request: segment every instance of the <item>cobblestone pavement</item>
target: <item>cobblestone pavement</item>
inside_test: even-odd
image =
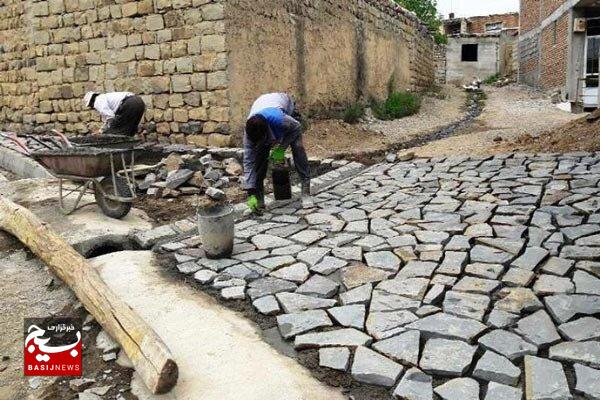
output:
[[[195,238],[165,244],[162,249],[175,251],[179,270],[218,290],[225,299],[248,299],[259,313],[275,316],[280,333],[298,349],[319,348],[320,366],[348,372],[356,381],[390,388],[390,398],[462,400],[559,399],[600,399],[600,154],[575,153],[562,155],[499,155],[487,158],[449,157],[378,165],[315,196],[315,208],[306,210],[290,204],[258,219],[245,220],[236,225],[236,245],[231,259],[211,260],[204,258]]]

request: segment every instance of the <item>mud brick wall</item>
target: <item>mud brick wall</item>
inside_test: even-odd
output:
[[[226,7],[227,41],[230,52],[229,77],[233,129],[238,131],[254,98],[261,93],[272,91],[286,91],[292,94],[305,112],[316,114],[344,107],[361,99],[384,98],[391,82],[395,89],[419,90],[434,83],[435,67],[433,53],[434,42],[429,34],[413,15],[385,0],[307,0],[303,1],[261,0],[229,0]]]
[[[420,89],[432,83],[434,78],[433,39],[413,15],[385,0],[226,0],[6,0],[0,4],[0,129],[42,133],[54,127],[69,133],[87,133],[101,126],[99,114],[83,108],[81,99],[86,91],[131,91],[141,95],[148,106],[142,125],[158,140],[199,145],[228,146],[234,133],[239,134],[251,101],[262,92],[274,90],[291,92],[303,108],[313,113],[349,104],[360,98],[383,98],[391,81],[397,89]]]

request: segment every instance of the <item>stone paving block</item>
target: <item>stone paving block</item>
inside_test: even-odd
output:
[[[220,293],[220,295],[223,299],[228,300],[241,300],[245,298],[245,286],[233,286],[231,287],[223,288]]]
[[[400,277],[410,278],[413,277],[431,277],[433,271],[437,268],[438,264],[434,262],[414,261],[410,261],[403,267],[402,267],[397,276]]]
[[[323,309],[335,306],[337,302],[335,299],[325,299],[317,297],[304,295],[296,293],[282,292],[274,295],[281,305],[282,309],[287,313],[294,313],[302,311],[318,309]]]
[[[440,284],[434,284],[429,290],[425,296],[423,300],[424,305],[425,304],[438,304],[444,296],[445,292],[445,286]]]
[[[421,303],[420,301],[399,295],[393,294],[380,290],[374,290],[372,294],[371,300],[369,308],[369,312],[384,312],[402,310],[416,311],[420,307]]]
[[[308,229],[309,230],[304,230],[289,237],[289,239],[294,241],[299,242],[304,245],[310,245],[320,240],[325,237],[326,237],[326,233],[322,231],[318,230],[314,230]]]
[[[494,351],[506,357],[512,361],[516,360],[525,355],[536,355],[538,350],[536,346],[523,340],[522,338],[514,333],[504,330],[497,329],[490,332],[479,338],[478,343],[486,349]]]
[[[217,275],[217,273],[211,270],[206,269],[202,269],[195,272],[193,276],[195,280],[202,284],[207,284],[211,282]]]
[[[186,262],[181,264],[178,264],[177,267],[178,271],[185,274],[192,274],[198,271],[203,267],[197,263],[192,261],[191,261]]]
[[[439,386],[434,389],[435,393],[443,400],[479,400],[479,383],[471,378],[455,378]]]
[[[338,283],[320,275],[314,275],[301,285],[296,291],[299,294],[311,295],[317,297],[330,298],[334,296],[337,292],[339,287]]]
[[[424,337],[429,338],[442,338],[463,340],[470,342],[477,336],[486,329],[486,326],[478,321],[470,319],[458,317],[444,313],[438,313],[418,320],[406,326],[407,329],[412,329],[419,330]]]
[[[560,276],[566,275],[575,263],[574,261],[558,257],[551,257],[542,265],[541,271],[552,274]]]
[[[449,234],[446,232],[424,231],[415,231],[414,234],[417,239],[420,243],[441,244],[445,242],[449,238]]]
[[[506,285],[509,286],[524,287],[529,285],[533,280],[535,276],[534,272],[516,267],[512,267],[506,272],[502,278],[502,282]]]
[[[353,305],[348,305],[337,307],[330,308],[327,310],[330,315],[333,319],[335,321],[342,326],[346,327],[350,327],[359,329],[364,330],[366,312],[366,308],[364,304],[357,304]]]
[[[597,277],[600,277],[600,262],[588,261],[581,261],[577,263],[575,267],[582,270],[586,271],[592,274]]]
[[[264,315],[274,315],[280,313],[280,308],[278,303],[274,296],[269,295],[257,299],[253,301],[253,305],[256,310],[260,313]]]
[[[572,397],[562,365],[560,363],[542,358],[531,356],[524,357],[525,379],[525,392],[527,400],[570,400]]]
[[[541,302],[531,289],[525,288],[509,288],[503,290],[500,294],[505,296],[502,299],[496,302],[495,307],[501,310],[512,313],[517,314],[524,312],[532,312],[537,310],[543,308],[543,304]]]
[[[547,257],[548,253],[546,249],[539,247],[527,247],[524,253],[512,262],[511,265],[512,266],[520,268],[531,271],[535,270],[540,263]]]
[[[504,272],[504,268],[502,265],[498,264],[473,263],[466,265],[465,269],[465,273],[473,276],[482,278],[496,280]]]
[[[353,363],[351,369],[351,373],[353,378],[360,382],[387,387],[393,386],[401,374],[404,368],[399,364],[365,347],[361,346],[356,349]]]
[[[366,323],[366,330],[374,338],[379,340],[387,338],[405,330],[404,326],[418,319],[411,311],[403,310],[384,312],[376,312],[370,309]]]
[[[253,300],[265,296],[287,291],[293,291],[297,289],[297,285],[292,282],[270,277],[265,277],[267,278],[262,278],[249,283],[247,293],[249,297]]]
[[[582,394],[587,398],[595,400],[600,399],[600,370],[590,368],[580,364],[575,364],[574,367],[576,378],[576,383],[575,392]]]
[[[358,246],[346,246],[344,247],[333,247],[332,252],[333,256],[349,261],[362,261],[363,257],[362,248]]]
[[[348,264],[348,262],[335,257],[329,256],[325,256],[319,263],[309,269],[312,270],[310,271],[324,275],[329,275],[340,269]]]
[[[505,252],[501,250],[486,246],[479,245],[475,245],[470,252],[470,256],[471,262],[479,262],[491,264],[504,264],[508,262],[513,258],[512,254]]]
[[[510,326],[514,324],[519,319],[519,315],[514,314],[504,311],[496,309],[493,309],[489,314],[486,321],[489,326],[497,328],[502,328]]]
[[[466,276],[461,278],[457,284],[453,288],[453,290],[461,292],[468,292],[482,294],[489,294],[495,290],[500,286],[500,282],[496,280],[491,280]]]
[[[301,263],[296,263],[287,267],[280,268],[272,272],[268,275],[278,278],[286,280],[297,283],[302,283],[307,280],[310,274],[308,268],[305,264]]]
[[[585,342],[563,342],[550,347],[549,356],[552,359],[561,361],[576,362],[585,364],[595,368],[600,368],[600,342],[594,341],[589,341]]]
[[[575,284],[575,292],[579,294],[600,295],[600,280],[594,276],[584,271],[576,270],[573,276],[573,281]]]
[[[289,314],[284,314],[277,316],[277,322],[280,333],[286,340],[297,335],[314,329],[334,325],[324,310],[310,310],[297,313]]]
[[[491,351],[486,351],[477,363],[473,372],[473,377],[489,381],[497,382],[507,385],[516,385],[521,374],[521,370],[506,358]]]
[[[487,296],[478,294],[453,291],[448,291],[445,295],[443,306],[444,312],[449,314],[476,319],[481,321],[490,303],[490,298]]]
[[[419,300],[423,299],[428,286],[429,280],[422,278],[410,278],[406,279],[400,278],[398,279],[393,279],[381,282],[382,283],[377,284],[376,289],[388,292],[389,293],[407,297],[412,299]]]
[[[279,256],[264,258],[256,261],[258,264],[271,271],[278,269],[278,268],[296,263],[296,259],[288,254],[284,256]]]
[[[584,341],[592,339],[600,339],[600,320],[593,317],[583,317],[561,325],[557,328],[561,334],[569,340],[574,341]]]
[[[424,346],[419,365],[422,370],[435,375],[450,376],[462,376],[470,366],[477,347],[458,340],[438,339],[429,339]]]
[[[417,368],[411,368],[405,373],[400,382],[395,389],[393,394],[396,398],[414,400],[433,400],[433,396],[432,377],[424,373]]]
[[[517,388],[494,382],[489,382],[488,387],[484,400],[521,400],[523,395],[522,390]]]
[[[418,331],[408,331],[386,339],[375,342],[372,346],[372,348],[393,360],[398,362],[407,363],[413,365],[417,365],[419,356],[420,346],[419,348],[420,332]]]
[[[343,347],[337,348],[323,348],[319,349],[319,366],[325,367],[341,371],[347,371],[349,365],[350,357],[350,349]]]
[[[253,236],[251,240],[254,245],[260,250],[266,250],[273,249],[279,247],[284,247],[293,244],[290,240],[271,235],[261,234]]]
[[[557,295],[546,297],[544,300],[548,311],[558,323],[563,323],[567,322],[577,314],[592,315],[600,313],[600,297],[596,296],[582,295]]]
[[[177,232],[169,225],[164,225],[147,231],[143,231],[136,233],[133,237],[139,246],[145,249],[149,248],[161,241],[177,236]]]
[[[401,261],[395,254],[390,251],[384,251],[382,252],[369,252],[364,254],[364,257],[367,264],[370,267],[381,269],[394,272],[397,272],[401,265]]]
[[[312,348],[329,347],[333,346],[337,347],[341,346],[352,347],[368,345],[372,342],[372,338],[368,335],[361,331],[353,328],[345,328],[341,329],[322,332],[309,333],[296,336],[294,344],[294,347],[299,350]]]
[[[347,291],[339,294],[340,301],[343,305],[358,304],[366,304],[371,298],[372,288],[372,284],[366,284]]]
[[[535,283],[533,287],[534,292],[538,295],[544,295],[566,293],[572,293],[575,291],[575,287],[570,279],[556,276],[554,275],[548,275],[544,274],[539,276]]]

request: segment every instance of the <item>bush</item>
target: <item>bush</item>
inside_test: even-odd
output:
[[[500,75],[497,73],[495,74],[490,76],[486,78],[483,82],[486,84],[490,85],[496,82],[500,79]]]
[[[365,111],[363,106],[359,103],[355,103],[344,110],[342,117],[343,121],[350,124],[357,124],[364,115]]]
[[[421,102],[421,97],[409,92],[395,92],[390,94],[385,102],[373,105],[373,111],[376,117],[382,120],[390,120],[397,119],[415,114],[420,110]]]

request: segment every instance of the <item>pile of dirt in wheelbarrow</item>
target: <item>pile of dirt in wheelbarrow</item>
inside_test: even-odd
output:
[[[543,133],[538,136],[526,135],[520,137],[514,141],[496,146],[494,150],[501,151],[547,152],[558,152],[562,153],[576,151],[600,151],[600,117],[600,109],[588,115],[573,121],[553,130]]]

